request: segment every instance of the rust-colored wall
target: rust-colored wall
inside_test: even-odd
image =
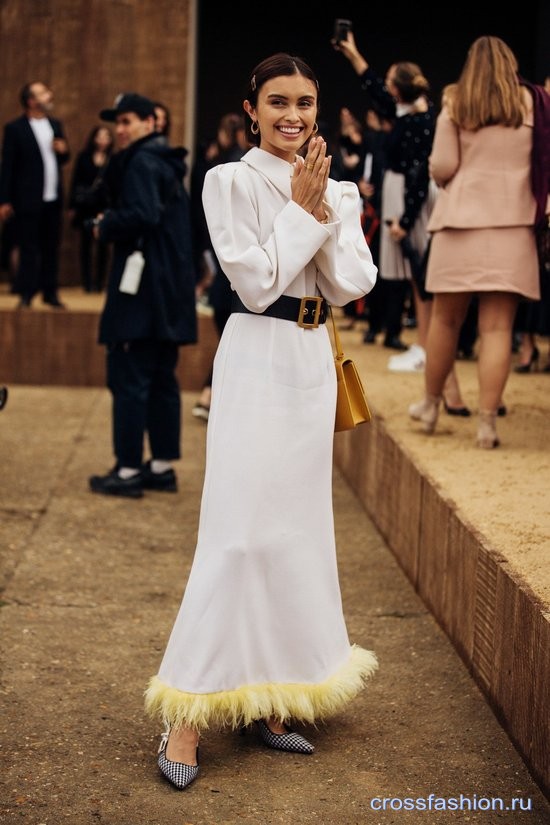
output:
[[[0,367],[0,376],[4,384],[71,386],[105,386],[106,380],[105,365],[105,347],[97,343],[99,316],[98,311],[72,311],[62,312],[38,306],[31,311],[5,310],[0,308],[0,352],[2,356]],[[207,316],[198,316],[198,343],[181,347],[177,371],[182,391],[200,391],[211,367],[218,343],[218,335],[213,319]]]
[[[55,93],[55,115],[63,121],[74,159],[92,127],[98,123],[98,111],[111,104],[120,91],[136,91],[164,102],[172,112],[172,140],[174,144],[184,144],[188,61],[192,0],[2,0],[0,9],[0,126],[21,114],[18,96],[20,88],[30,80],[40,80],[51,86]],[[75,231],[65,222],[60,278],[61,285],[79,284]],[[65,167],[64,180],[67,189],[72,171],[72,162]]]

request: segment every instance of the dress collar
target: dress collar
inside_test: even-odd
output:
[[[290,183],[294,168],[294,165],[268,152],[257,147],[253,147],[241,158],[241,162],[245,163],[256,170],[272,183],[283,194],[289,198],[291,193]]]

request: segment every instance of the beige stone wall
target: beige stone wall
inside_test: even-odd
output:
[[[193,0],[2,0],[0,8],[0,126],[21,113],[18,97],[19,89],[29,80],[40,80],[50,85],[55,93],[55,115],[63,121],[74,159],[92,127],[98,123],[98,111],[112,103],[120,91],[136,91],[164,102],[172,110],[172,139],[175,144],[185,144],[188,72],[188,48],[193,48],[191,27]],[[60,282],[66,284],[79,284],[75,231],[65,224]],[[65,168],[64,177],[67,188],[72,170],[72,163]]]

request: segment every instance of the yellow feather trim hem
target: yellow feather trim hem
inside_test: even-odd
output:
[[[346,704],[356,696],[379,666],[374,653],[353,645],[348,661],[339,671],[321,684],[287,684],[269,683],[243,687],[233,690],[207,694],[192,694],[167,686],[156,676],[151,679],[145,694],[145,709],[152,718],[160,718],[171,727],[189,727],[200,731],[213,727],[229,727],[233,729],[248,725],[256,719],[274,717],[282,721],[292,719],[302,722],[313,723],[338,713]]]

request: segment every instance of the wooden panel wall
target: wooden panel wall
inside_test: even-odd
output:
[[[51,86],[55,94],[55,115],[63,121],[74,158],[98,120],[98,112],[111,104],[120,91],[135,91],[162,101],[170,108],[172,116],[172,143],[184,144],[188,61],[188,51],[192,48],[190,24],[193,0],[3,0],[0,6],[0,126],[20,115],[19,89],[30,80],[40,80]],[[60,277],[61,285],[79,285],[76,232],[65,222]],[[72,169],[72,161],[63,171],[67,189]]]
[[[97,343],[99,316],[97,312],[79,311],[33,310],[32,311],[0,310],[0,377],[3,384],[75,386],[105,386],[105,347]],[[198,316],[198,343],[181,347],[178,365],[178,376],[182,391],[200,392],[211,367],[218,343],[218,336],[213,319],[207,316]]]
[[[548,728],[548,686],[550,682],[550,616],[547,609],[496,549],[488,545],[483,536],[458,513],[453,502],[444,496],[432,479],[425,475],[385,428],[383,420],[375,416],[370,424],[336,435],[334,447],[335,462],[369,514],[422,599],[448,636],[488,700],[496,715],[544,793],[550,795],[550,732]],[[368,461],[357,461],[357,455],[367,456]]]
[[[0,311],[0,345],[3,356],[2,373],[6,375],[6,383],[36,385],[105,386],[105,348],[97,345],[98,313],[78,312],[30,311]]]

